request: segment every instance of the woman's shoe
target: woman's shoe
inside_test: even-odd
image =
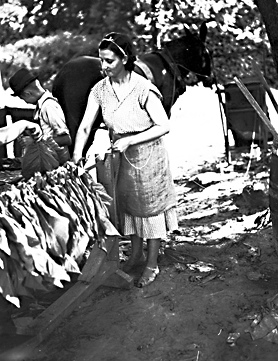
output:
[[[137,287],[141,288],[146,286],[152,283],[156,278],[160,271],[159,270],[158,266],[154,267],[156,268],[146,267],[145,270],[146,270],[152,271],[151,272],[149,276],[144,276],[142,275],[140,279],[138,281],[136,285]]]

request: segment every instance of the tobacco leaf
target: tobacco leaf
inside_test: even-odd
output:
[[[15,289],[14,289],[12,281],[8,272],[7,266],[8,262],[7,259],[3,253],[1,254],[0,254],[3,261],[4,266],[4,270],[0,268],[0,290],[4,298],[8,301],[12,303],[17,307],[19,308],[20,306],[20,302],[18,298],[16,296]]]
[[[52,279],[52,283],[54,283],[54,280],[59,280],[70,281],[70,277],[62,266],[57,264],[50,256],[49,254],[42,249],[38,247],[34,247],[32,250],[34,261],[35,268],[43,278],[50,278]]]
[[[1,250],[6,253],[6,254],[10,256],[11,254],[11,250],[8,243],[8,240],[5,230],[1,228],[0,231],[0,250]]]
[[[62,249],[63,255],[65,255],[66,251],[66,247],[69,236],[69,222],[68,218],[61,215],[55,210],[53,208],[49,207],[39,198],[36,199],[37,203],[39,207],[43,210],[47,221],[52,228],[54,232],[56,238],[60,245]]]
[[[60,164],[58,156],[55,150],[50,146],[46,140],[40,140],[42,141],[32,143],[28,146],[24,155],[22,158],[22,176],[26,179],[31,178],[35,173],[39,172],[43,174],[48,171],[58,168]]]
[[[18,224],[10,217],[4,215],[0,215],[0,223],[1,227],[5,230],[8,240],[15,243],[19,255],[21,260],[24,264],[25,269],[31,272],[34,270],[32,253],[31,248],[28,243],[27,237],[24,232]]]
[[[26,235],[28,240],[28,244],[31,246],[36,245],[40,243],[40,241],[38,238],[33,225],[33,219],[28,218],[16,208],[15,203],[13,204],[9,204],[9,209],[11,213],[17,222],[20,224]]]
[[[93,199],[95,204],[96,214],[97,219],[100,223],[104,231],[107,236],[120,236],[120,234],[112,223],[107,216],[107,215],[104,208],[103,208],[101,203],[95,196]]]
[[[53,187],[51,190],[51,192],[53,192],[54,201],[55,201],[60,212],[61,212],[74,224],[79,222],[78,216],[77,215],[72,208],[67,200],[67,199],[63,194]]]
[[[27,272],[26,273],[24,281],[24,287],[26,287],[30,289],[38,290],[47,291],[47,288],[42,284],[43,280],[43,278],[39,275],[34,275],[34,273],[30,274],[31,273]]]
[[[26,225],[27,223],[27,219],[32,226],[34,230],[36,237],[39,242],[41,247],[42,247],[45,251],[47,247],[46,242],[45,235],[38,218],[37,214],[33,208],[31,203],[27,204],[27,202],[23,203],[25,204],[16,203],[15,202],[13,206],[23,213],[23,221],[26,220]],[[30,241],[29,235],[27,233],[28,241]],[[31,240],[35,242],[34,238]],[[33,242],[32,244],[29,245],[33,245]]]
[[[8,266],[10,278],[13,285],[14,290],[16,296],[23,296],[32,297],[32,295],[29,290],[26,289],[24,284],[26,276],[31,274],[22,268],[18,262],[10,258],[8,262]]]
[[[57,156],[58,156],[59,164],[62,165],[69,160],[70,160],[70,156],[69,154],[68,147],[60,147],[55,140],[51,137],[50,137],[46,140],[49,147],[56,152]]]
[[[41,226],[41,227],[44,232],[45,237],[48,251],[50,254],[56,257],[63,258],[65,254],[66,250],[66,247],[62,242],[61,245],[57,238],[54,230],[52,226],[49,222],[49,217],[43,209],[39,206],[37,202],[34,202],[33,206],[38,216]]]
[[[67,254],[65,255],[65,259],[63,263],[63,266],[67,272],[76,273],[80,274],[81,272],[77,263],[72,257]]]
[[[82,258],[89,242],[90,241],[89,237],[81,224],[79,224],[77,230],[74,232],[73,237],[73,245],[70,253],[68,254],[78,263],[82,262]]]
[[[12,303],[17,307],[19,308],[20,307],[20,303],[18,298],[15,296],[15,292],[10,278],[8,273],[4,270],[0,269],[0,286],[1,292],[4,298],[8,301]]]

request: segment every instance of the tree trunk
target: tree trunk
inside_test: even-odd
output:
[[[158,30],[156,25],[157,21],[157,9],[156,11],[157,0],[152,0],[151,3],[152,14],[151,23],[152,44],[152,48],[154,51],[157,50],[157,46]]]
[[[271,47],[272,52],[272,56],[274,61],[277,73],[278,73],[278,5],[276,0],[254,0],[254,2],[258,8],[260,13],[261,13],[262,19],[264,23]]]

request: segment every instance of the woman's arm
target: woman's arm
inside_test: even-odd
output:
[[[150,92],[147,100],[145,108],[148,113],[154,124],[151,128],[145,131],[138,134],[119,139],[114,143],[113,148],[116,151],[124,152],[128,147],[128,146],[133,145],[150,140],[158,138],[168,133],[170,129],[168,116],[167,115],[159,98],[152,92]]]
[[[21,120],[14,123],[11,125],[0,128],[0,144],[6,144],[11,142],[20,136],[25,130],[29,130],[32,137],[37,141],[41,140],[42,135],[42,131],[39,125],[35,123],[27,121],[28,120]]]
[[[82,158],[82,155],[84,147],[87,141],[94,123],[99,111],[100,106],[99,105],[95,100],[94,96],[91,93],[88,98],[88,100],[86,110],[82,120],[80,124],[76,135],[74,148],[72,160],[76,163]]]

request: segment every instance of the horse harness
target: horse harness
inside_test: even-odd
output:
[[[137,58],[137,59],[134,64],[140,69],[147,79],[154,83],[154,79],[152,71],[150,69],[147,64],[142,61],[141,59]]]
[[[165,66],[166,70],[170,72],[173,77],[173,89],[171,99],[171,108],[174,102],[175,96],[180,94],[180,91],[184,90],[186,87],[185,81],[183,79],[180,71],[177,64],[175,62],[171,55],[172,54],[167,54],[162,51],[154,51],[150,54],[154,54],[159,56],[162,60]],[[155,82],[153,74],[150,68],[149,67],[145,62],[138,58],[135,62],[135,65],[141,70],[145,77],[149,80],[154,84],[155,84]]]
[[[159,56],[160,56],[164,63],[168,71],[172,74],[173,78],[173,85],[171,103],[171,107],[172,107],[175,100],[175,97],[180,95],[186,88],[186,83],[183,78],[182,76],[178,65],[173,58],[170,52],[165,48],[167,52],[167,53],[163,51],[164,49],[163,50],[154,52]]]

